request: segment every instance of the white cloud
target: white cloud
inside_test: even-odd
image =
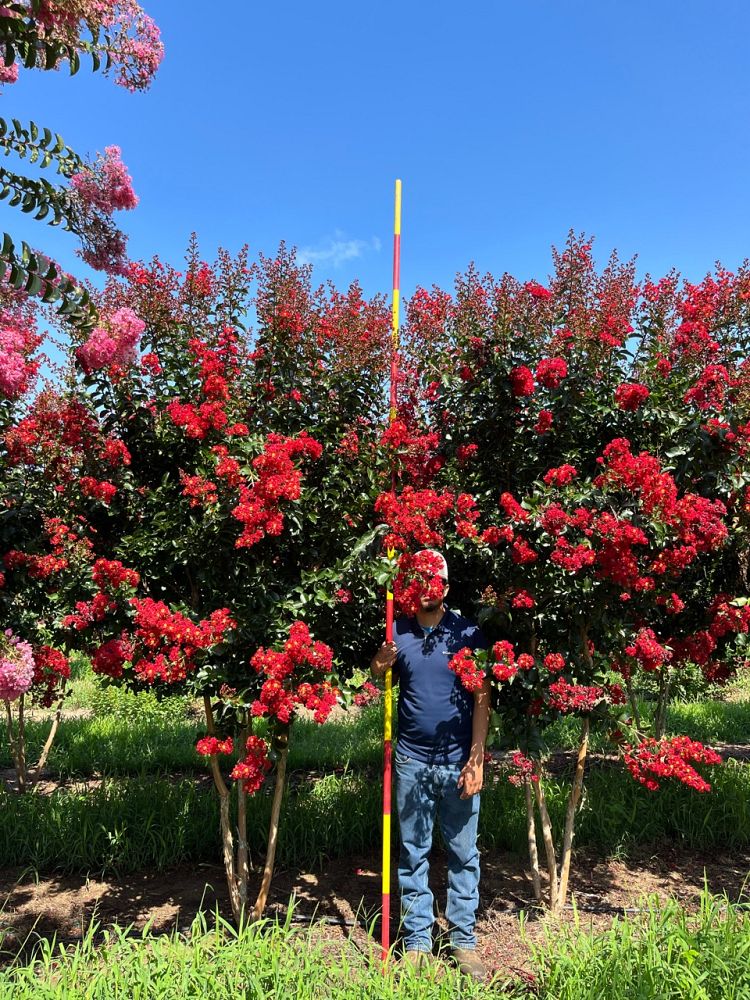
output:
[[[346,239],[344,233],[336,231],[332,237],[328,237],[315,247],[308,246],[300,248],[297,255],[298,263],[303,264],[327,264],[336,269],[347,261],[362,257],[367,251],[372,250],[379,252],[381,248],[381,242],[376,236],[369,241],[358,239]]]

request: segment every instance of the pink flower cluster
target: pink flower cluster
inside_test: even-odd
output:
[[[8,628],[0,638],[0,699],[7,701],[14,701],[31,689],[34,677],[35,666],[32,648],[30,644],[18,638]]]
[[[138,203],[138,199],[133,189],[132,180],[121,158],[121,149],[116,146],[107,146],[103,157],[100,153],[94,165],[85,167],[71,179],[71,186],[86,207],[97,209],[108,216],[119,210],[132,210]]]
[[[97,369],[116,367],[125,368],[135,360],[137,346],[146,325],[128,306],[117,310],[100,326],[96,327],[88,339],[75,353],[86,374]]]
[[[40,360],[29,357],[41,341],[35,330],[26,328],[13,322],[10,316],[0,316],[0,321],[6,323],[0,329],[0,395],[15,400],[28,391],[40,365]]]

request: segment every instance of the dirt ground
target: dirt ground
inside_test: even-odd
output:
[[[93,917],[103,928],[116,923],[139,930],[150,919],[153,934],[187,929],[200,907],[212,912],[217,904],[224,915],[230,917],[224,873],[220,866],[199,865],[156,874],[142,873],[118,879],[75,876],[41,877],[19,870],[0,870],[0,928],[4,933],[5,958],[32,947],[37,938],[57,935],[59,941],[71,943],[79,939]],[[637,906],[644,893],[674,896],[688,906],[694,904],[705,880],[713,892],[726,892],[731,900],[750,893],[750,851],[728,855],[692,853],[669,847],[643,851],[626,862],[578,852],[572,883],[583,924],[604,930],[616,915]],[[348,938],[354,946],[369,954],[373,946],[367,935],[380,905],[379,858],[372,855],[338,860],[317,874],[282,869],[277,872],[267,911],[269,916],[285,915],[290,896],[296,897],[295,921],[302,924],[314,917],[324,922],[321,930],[331,947],[342,946]],[[530,912],[530,883],[521,857],[488,851],[482,857],[481,899],[477,925],[479,952],[490,970],[501,977],[528,977],[530,964],[529,943],[542,938],[546,922]],[[445,859],[435,851],[430,879],[441,911],[445,900]],[[526,908],[526,940],[522,939],[519,913]]]

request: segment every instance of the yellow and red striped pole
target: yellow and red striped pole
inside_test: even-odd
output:
[[[390,900],[391,852],[392,736],[393,699],[392,682],[392,668],[387,668],[385,675],[384,725],[382,882],[381,949],[382,960],[384,968],[389,956],[391,911]],[[396,421],[398,406],[398,359],[399,337],[400,276],[401,202],[401,181],[397,179],[395,183],[395,201],[393,257],[392,328],[392,342],[390,384],[390,404],[389,423]],[[393,641],[394,595],[389,588],[386,594],[386,642]],[[392,471],[392,489],[396,489],[395,465]],[[388,550],[388,559],[395,560],[395,550]]]

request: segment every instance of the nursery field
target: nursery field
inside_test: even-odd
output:
[[[394,966],[384,978],[379,970],[380,828],[380,705],[341,714],[323,728],[301,718],[294,728],[277,854],[277,872],[263,921],[238,932],[233,925],[221,858],[218,805],[204,760],[193,750],[202,723],[190,701],[106,687],[81,658],[55,748],[34,792],[18,796],[9,755],[1,761],[5,783],[0,810],[0,873],[2,957],[0,996],[185,996],[220,995],[275,996],[292,989],[301,996],[453,996],[460,989],[449,962],[440,962],[427,978],[413,982]],[[480,834],[483,873],[478,928],[480,952],[495,978],[486,988],[459,984],[463,996],[599,997],[602,984],[618,982],[616,996],[749,997],[750,917],[745,910],[750,861],[750,693],[742,676],[714,699],[671,704],[668,727],[723,748],[726,762],[710,769],[712,792],[701,796],[680,785],[649,793],[615,765],[605,741],[593,745],[577,831],[572,901],[558,921],[539,914],[530,891],[522,790],[510,784],[504,753],[494,753],[483,795]],[[550,736],[549,804],[553,819],[562,817],[572,770],[569,735],[563,720]],[[259,793],[247,812],[254,880],[263,861],[271,795]],[[445,860],[437,843],[433,871],[437,900],[444,899]],[[43,718],[27,723],[31,757],[46,732]]]

